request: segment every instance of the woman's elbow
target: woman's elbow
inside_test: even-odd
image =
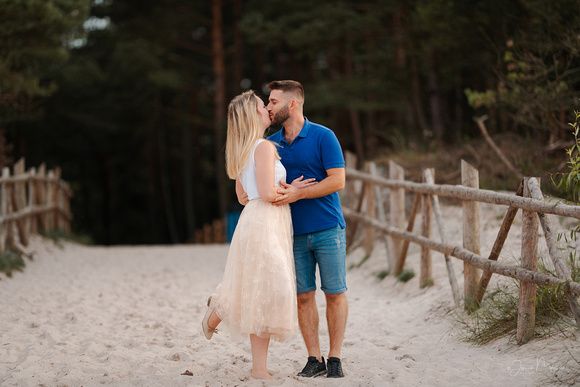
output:
[[[267,190],[264,192],[259,192],[260,196],[261,199],[266,202],[272,202],[279,196],[275,190]]]

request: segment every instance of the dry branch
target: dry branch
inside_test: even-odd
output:
[[[478,118],[474,117],[474,121],[476,122],[484,137],[488,143],[503,162],[518,178],[522,179],[523,176],[514,166],[507,158],[495,143],[489,135],[485,126],[484,121],[488,118],[486,114],[483,116]]]

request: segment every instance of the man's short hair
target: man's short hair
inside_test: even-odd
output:
[[[291,80],[281,80],[277,81],[273,81],[266,86],[271,90],[280,90],[286,93],[293,94],[296,98],[300,100],[300,102],[304,102],[304,90],[303,86],[299,82]]]

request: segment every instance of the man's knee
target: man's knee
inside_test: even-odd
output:
[[[299,294],[297,295],[297,299],[298,307],[306,307],[315,302],[315,291],[313,290],[308,292]]]
[[[327,304],[339,304],[345,302],[346,302],[346,292],[342,292],[337,294],[325,293],[326,301],[327,299]]]

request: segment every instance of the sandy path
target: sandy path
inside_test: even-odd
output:
[[[35,254],[34,262],[28,262],[25,271],[0,280],[0,386],[89,386],[98,385],[135,386],[331,385],[350,386],[417,385],[440,386],[486,386],[495,385],[530,386],[541,384],[565,352],[565,346],[580,349],[576,340],[538,340],[519,347],[508,339],[501,339],[481,348],[458,341],[452,327],[453,304],[442,256],[433,252],[435,286],[419,290],[417,276],[407,283],[400,283],[390,276],[380,282],[373,274],[385,268],[385,247],[379,242],[372,256],[363,266],[348,270],[349,317],[343,352],[343,366],[347,376],[341,380],[305,380],[294,376],[304,364],[306,353],[300,336],[288,343],[272,343],[269,358],[269,370],[278,380],[266,383],[250,379],[251,360],[249,343],[231,344],[225,332],[207,342],[199,328],[207,297],[221,279],[228,246],[87,247],[64,242],[61,247],[35,237],[31,247]],[[482,255],[490,248],[501,221],[501,216],[491,214],[482,218]],[[461,216],[461,208],[446,209],[448,232],[454,241],[461,240],[460,225],[450,221]],[[504,254],[519,257],[519,230],[515,226]],[[323,352],[328,351],[324,312],[324,297],[318,296],[321,313],[321,340]],[[419,247],[411,245],[407,266],[419,273]],[[360,262],[364,253],[359,248],[348,256],[347,266]],[[462,262],[453,260],[458,280],[462,286]],[[194,376],[182,375],[188,369]]]

